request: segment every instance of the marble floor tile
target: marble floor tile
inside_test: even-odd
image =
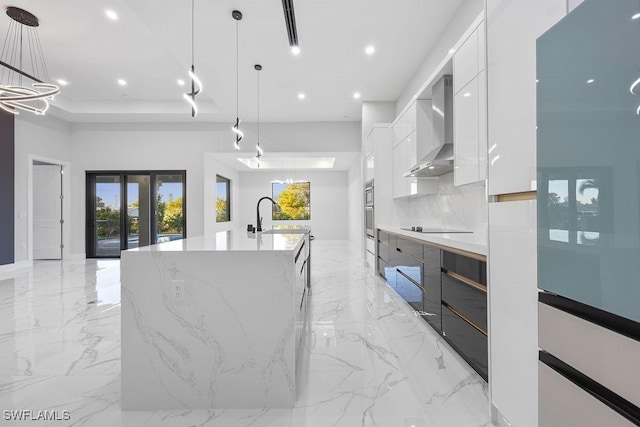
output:
[[[489,426],[488,385],[421,319],[380,279],[370,274],[360,253],[345,242],[315,240],[312,247],[312,284],[303,353],[297,368],[298,394],[295,409],[130,411],[120,409],[120,277],[118,260],[81,260],[36,262],[33,267],[0,274],[0,410],[68,410],[69,421],[32,421],[34,425],[69,426],[147,426],[294,427],[367,426],[419,427],[428,426]],[[26,422],[6,421],[0,413],[0,425],[30,425]]]

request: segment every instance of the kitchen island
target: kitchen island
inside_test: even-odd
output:
[[[306,317],[310,235],[308,230],[274,230],[253,234],[239,229],[123,251],[121,261],[122,317],[122,409],[237,408],[292,408],[296,397],[296,362]]]

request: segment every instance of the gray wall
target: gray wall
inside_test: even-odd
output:
[[[14,116],[8,113],[0,112],[0,216],[0,265],[10,264],[14,263],[14,218],[15,214],[14,203],[14,160],[15,152],[14,137],[15,133],[14,120]]]

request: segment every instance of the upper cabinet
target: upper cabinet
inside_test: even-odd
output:
[[[404,177],[403,174],[413,167],[433,146],[432,105],[431,100],[415,100],[393,125],[393,132],[394,138],[392,154],[392,179],[393,197],[398,198],[437,193],[437,178],[426,178]]]
[[[491,89],[491,95],[488,100],[489,146],[491,151],[489,158],[488,195],[494,195],[530,191],[536,189],[536,39],[565,15],[567,6],[566,1],[550,0],[531,1],[527,0],[487,0],[487,58],[488,84]]]
[[[405,139],[407,136],[406,117],[406,113],[403,113],[398,119],[393,126],[393,146],[395,146]]]
[[[464,42],[453,56],[454,87],[454,185],[462,185],[485,181],[487,165],[486,104],[485,37],[484,20]]]

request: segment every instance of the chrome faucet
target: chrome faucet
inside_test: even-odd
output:
[[[260,215],[259,206],[260,208],[260,203],[265,199],[267,199],[271,201],[274,206],[278,207],[277,201],[276,203],[271,197],[266,196],[262,198],[261,197],[257,203],[256,213],[257,211],[257,221],[256,219],[257,226],[256,231],[258,232],[262,232],[262,219]]]

